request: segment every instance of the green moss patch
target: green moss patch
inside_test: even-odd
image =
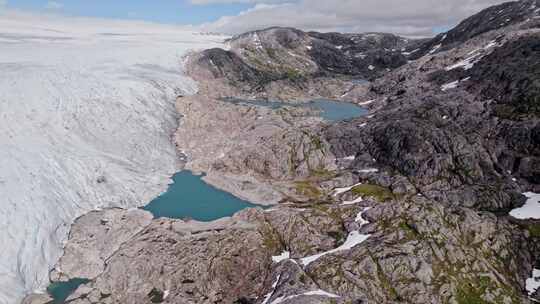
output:
[[[480,277],[476,282],[468,281],[462,282],[458,287],[457,291],[456,298],[458,304],[485,304],[490,303],[481,298],[485,293],[487,288],[492,284],[491,279],[487,277]]]
[[[531,237],[540,238],[540,223],[533,223],[535,224],[530,224],[526,227],[529,232],[531,236]]]
[[[152,303],[160,303],[164,302],[164,292],[154,287],[148,295],[149,298]]]
[[[313,169],[310,171],[311,177],[318,180],[322,180],[324,181],[329,180],[337,176],[336,172],[332,171],[323,168],[321,169]]]
[[[299,195],[301,195],[311,199],[315,199],[320,198],[323,194],[320,188],[318,187],[313,183],[309,181],[298,181],[294,183],[296,192]]]
[[[421,237],[421,235],[414,226],[414,225],[409,224],[407,221],[401,221],[398,226],[399,226],[399,228],[405,231],[407,235],[407,239],[411,240],[412,239],[420,239]]]
[[[288,69],[285,73],[284,77],[289,80],[292,81],[298,81],[303,79],[304,78],[301,72],[294,69]]]
[[[394,197],[393,193],[387,188],[381,186],[368,184],[364,184],[353,187],[351,191],[356,195],[364,197],[371,197],[375,199],[380,202],[385,202],[393,199]]]

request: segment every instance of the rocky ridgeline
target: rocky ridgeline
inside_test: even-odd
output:
[[[388,34],[379,33],[357,34],[350,34],[305,32],[289,28],[272,28],[240,35],[230,40],[230,50],[216,49],[207,50],[193,57],[190,74],[196,79],[205,82],[217,83],[230,89],[222,93],[230,95],[267,98],[288,100],[313,96],[337,98],[352,85],[351,80],[373,79],[395,68],[407,63],[408,50],[420,42]]]
[[[417,59],[425,55],[446,51],[465,43],[469,40],[482,34],[492,31],[506,28],[510,26],[519,25],[525,27],[537,27],[539,22],[537,18],[540,6],[540,1],[536,0],[525,0],[508,2],[493,6],[484,10],[479,13],[468,18],[463,21],[457,26],[448,32],[440,34],[422,45],[410,55],[412,59]]]
[[[86,276],[92,281],[80,287],[70,299],[70,303],[416,303],[529,303],[540,300],[540,291],[525,290],[534,268],[540,269],[540,220],[521,221],[508,216],[508,211],[524,204],[523,191],[540,192],[540,121],[539,116],[540,50],[539,8],[537,1],[519,1],[492,7],[468,19],[454,29],[431,40],[409,41],[392,35],[376,34],[354,35],[307,33],[295,30],[277,28],[245,34],[231,40],[231,51],[212,49],[192,57],[189,70],[200,83],[202,91],[197,96],[178,98],[177,109],[184,116],[176,136],[177,147],[188,156],[187,169],[208,173],[207,181],[239,196],[266,203],[280,203],[267,210],[250,209],[212,223],[163,219],[151,220],[145,211],[106,210],[89,214],[75,222],[64,256],[50,276],[58,280]],[[284,97],[336,96],[371,106],[372,112],[366,117],[330,124],[309,117],[296,108],[276,110],[228,103],[215,97],[248,95],[272,97],[283,84]],[[357,85],[349,82],[354,78],[375,78],[371,84]],[[289,69],[302,72],[291,79],[283,78]],[[309,88],[317,82],[327,90]],[[44,303],[36,298],[29,298],[27,303]],[[377,70],[368,68],[377,61]],[[407,63],[412,54],[418,58]]]

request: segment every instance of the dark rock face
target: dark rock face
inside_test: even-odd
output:
[[[261,88],[268,83],[279,78],[279,76],[271,73],[260,71],[247,64],[235,53],[216,48],[203,51],[198,59],[197,64],[204,67],[211,72],[214,78],[227,78],[233,86],[248,86],[256,90]]]
[[[504,172],[511,172],[532,184],[539,184],[540,178],[539,158],[540,154],[540,143],[539,139],[540,121],[540,34],[532,33],[510,41],[497,48],[490,54],[482,58],[471,68],[467,70],[460,68],[449,71],[440,70],[432,74],[431,80],[439,85],[458,79],[470,79],[463,83],[463,88],[475,97],[475,102],[494,101],[485,106],[487,112],[483,114],[484,120],[495,120],[498,125],[488,128],[494,140],[499,143],[492,145],[490,149],[498,161],[499,171]]]
[[[393,69],[405,64],[408,58],[402,53],[410,43],[410,40],[390,34],[382,33],[353,34],[327,33],[322,33],[310,32],[309,35],[317,39],[313,43],[313,49],[309,52],[311,56],[326,73],[368,77],[369,78],[379,74],[381,69]],[[379,71],[374,72],[374,68]],[[369,69],[370,65],[373,69]]]
[[[471,83],[467,85],[467,90],[478,94],[485,99],[492,99],[498,102],[499,112],[505,110],[509,113],[498,113],[501,115],[508,115],[509,118],[520,116],[540,117],[540,33],[525,36],[496,49],[493,53],[485,57],[476,65],[470,70]]]
[[[359,204],[373,206],[363,215],[370,223],[359,230],[371,236],[365,243],[348,250],[326,255],[311,264],[302,266],[297,259],[340,245],[344,235],[359,227],[350,221],[350,212],[335,204],[336,198],[322,198],[332,206],[303,205],[293,221],[279,209],[265,220],[273,228],[282,250],[286,249],[295,261],[287,260],[273,266],[264,284],[262,295],[288,303],[526,303],[528,296],[522,292],[525,280],[539,261],[538,221],[523,222],[507,218],[508,211],[524,204],[523,191],[540,191],[540,129],[538,113],[540,37],[536,29],[539,2],[531,0],[507,3],[490,8],[464,21],[449,32],[427,41],[408,41],[391,35],[377,34],[348,35],[332,33],[308,33],[287,29],[267,30],[240,36],[257,44],[260,51],[251,51],[240,56],[249,62],[272,47],[274,38],[287,52],[302,49],[305,57],[316,63],[313,69],[302,71],[303,75],[380,77],[371,86],[367,96],[375,100],[373,115],[326,126],[322,132],[332,154],[341,159],[354,157],[337,174],[351,174],[366,187],[345,192],[337,201],[353,201],[360,195],[378,197]],[[302,301],[305,291],[315,288],[340,295],[340,299],[314,298]],[[323,183],[333,185],[339,183],[337,178]],[[407,64],[406,59],[420,58]],[[288,66],[289,61],[283,60],[279,63]]]
[[[437,51],[442,51],[450,49],[468,40],[484,33],[506,27],[523,22],[539,13],[536,9],[540,8],[540,1],[536,0],[528,0],[526,1],[516,1],[508,2],[488,8],[464,20],[457,26],[446,33],[440,34],[422,46],[419,51],[413,54],[412,59],[417,59],[433,50],[435,46],[440,45]]]
[[[440,85],[456,79],[470,79],[463,86],[480,100],[492,99],[497,103],[493,106],[494,114],[502,118],[515,119],[540,116],[540,33],[532,33],[506,43],[501,47],[496,47],[493,52],[483,57],[469,69],[459,67],[448,71],[442,70],[432,73],[431,81]]]
[[[386,167],[407,178],[415,187],[417,191],[436,201],[444,202],[498,212],[507,211],[524,201],[520,198],[520,190],[492,156],[495,151],[486,139],[493,125],[485,121],[478,109],[462,107],[456,102],[450,102],[437,96],[429,96],[429,100],[414,106],[400,107],[399,111],[392,110],[382,111],[363,128],[356,128],[364,120],[347,122],[329,127],[326,131],[326,138],[333,146],[333,150],[338,156],[357,155],[358,160],[351,165],[351,169],[358,170],[373,166]],[[485,122],[485,132],[480,129]]]
[[[247,33],[235,37],[230,40],[231,50],[227,51],[215,49],[205,51],[200,54],[195,64],[200,68],[206,69],[214,79],[223,79],[230,85],[248,92],[263,92],[268,85],[274,82],[279,82],[279,86],[291,86],[301,91],[307,90],[306,83],[315,79],[333,77],[343,77],[351,79],[370,79],[383,75],[389,71],[407,63],[405,49],[418,41],[403,38],[390,34],[375,33],[361,34],[350,34],[305,32],[289,28],[271,28]]]
[[[475,38],[439,54],[429,55],[377,80],[371,87],[371,98],[385,101],[373,119],[361,119],[332,126],[327,129],[327,138],[333,145],[333,152],[340,157],[356,155],[358,160],[350,167],[356,170],[375,165],[390,168],[408,179],[418,191],[434,200],[478,209],[504,213],[522,203],[519,193],[526,189],[537,191],[539,187],[539,129],[538,102],[540,94],[540,34],[534,30],[522,30],[531,20],[480,35],[491,28],[482,21],[493,17],[494,12],[501,15],[510,14],[517,20],[537,14],[536,1],[519,1],[488,9],[468,19],[447,34],[445,41],[451,37],[457,44],[463,39]],[[455,38],[463,29],[470,29],[464,37]],[[376,164],[360,160],[377,159]],[[447,44],[450,49],[455,44]],[[363,128],[356,127],[365,124]]]
[[[231,41],[234,53],[248,66],[257,71],[277,75],[295,74],[298,82],[315,77],[351,77],[376,78],[367,94],[374,101],[373,115],[324,126],[321,132],[330,152],[339,159],[350,159],[325,181],[304,181],[316,195],[311,200],[290,202],[265,215],[264,224],[272,233],[273,255],[286,250],[291,258],[272,265],[255,302],[320,303],[528,303],[522,288],[539,258],[537,221],[524,222],[508,218],[508,211],[524,204],[523,191],[539,191],[540,171],[540,128],[538,114],[540,37],[535,29],[536,1],[519,1],[492,7],[462,22],[458,27],[429,41],[409,41],[392,35],[370,34],[305,33],[299,30],[276,28],[241,35]],[[302,258],[343,245],[346,235],[355,232],[370,236],[362,245],[324,255],[308,265],[302,263]],[[326,190],[351,179],[363,184],[335,196]],[[353,220],[359,206],[372,206]],[[313,293],[316,289],[326,291],[324,295]],[[360,225],[359,218],[370,222]],[[420,59],[407,63],[412,56]],[[256,162],[264,163],[266,156]]]

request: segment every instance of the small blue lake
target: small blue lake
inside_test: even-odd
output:
[[[174,183],[170,185],[166,192],[152,201],[142,209],[149,211],[157,218],[164,217],[168,218],[181,219],[187,218],[202,221],[210,221],[230,216],[237,212],[246,208],[261,207],[240,199],[228,193],[213,187],[207,184],[202,180],[202,176],[197,176],[188,171],[181,171],[173,176]]]
[[[188,171],[181,171],[173,176],[173,182],[165,193],[155,199],[142,209],[149,211],[157,218],[163,217],[177,219],[192,219],[200,221],[210,221],[230,216],[237,212],[249,207],[261,207],[240,199],[226,192],[222,191],[207,184],[202,180],[202,176],[197,176]],[[81,285],[88,283],[90,280],[77,278],[66,282],[52,282],[47,289],[53,299],[52,304],[63,304],[70,295]]]
[[[150,212],[157,218],[163,217],[177,219],[192,219],[200,221],[211,221],[232,215],[246,208],[261,207],[238,198],[226,192],[222,191],[207,184],[202,180],[202,176],[197,176],[188,171],[182,171],[173,175],[173,182],[165,193],[161,195],[142,208]],[[224,101],[239,104],[261,106],[276,109],[286,106],[299,107],[308,107],[318,112],[322,118],[330,122],[350,119],[366,115],[368,111],[361,107],[351,103],[320,99],[300,104],[274,101],[256,100],[247,100],[228,98]],[[67,282],[52,282],[46,291],[54,298],[53,304],[61,304],[81,285],[90,282],[85,279],[73,279]]]
[[[352,103],[335,101],[326,99],[319,99],[304,103],[292,103],[275,101],[257,100],[247,100],[235,98],[225,98],[222,100],[236,104],[260,106],[274,109],[278,109],[285,106],[300,107],[304,107],[312,109],[320,113],[320,116],[324,119],[331,122],[350,119],[363,116],[367,114],[368,110]]]
[[[66,282],[54,282],[49,285],[47,291],[53,299],[52,304],[63,304],[66,300],[79,286],[91,282],[87,279],[75,278],[77,279],[72,279]]]

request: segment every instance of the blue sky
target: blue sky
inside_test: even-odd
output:
[[[54,1],[40,0],[7,0],[7,7],[12,8],[25,10],[42,12],[47,11],[54,11],[69,15],[78,16],[99,17],[125,19],[139,19],[162,23],[187,24],[198,24],[217,20],[220,17],[226,15],[236,15],[252,6],[245,4],[218,4],[196,5],[191,4],[189,0],[76,0],[58,0]]]
[[[204,25],[199,27],[201,30],[231,34],[241,33],[246,31],[274,26],[289,26],[306,30],[350,32],[389,32],[411,37],[427,37],[447,30],[465,18],[486,7],[508,0],[462,0],[438,1],[435,6],[433,0],[256,0],[0,0],[0,10],[7,1],[7,8],[37,12],[53,12],[64,15],[121,19],[133,19],[172,24],[189,25]],[[191,2],[205,3],[203,5],[195,5]]]

